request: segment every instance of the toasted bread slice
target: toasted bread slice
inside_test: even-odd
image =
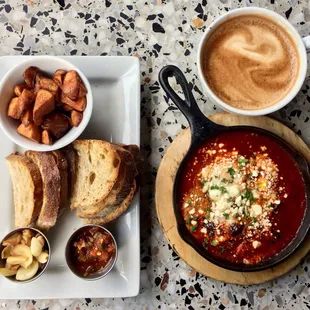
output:
[[[60,192],[60,205],[58,215],[59,217],[67,206],[68,196],[68,165],[67,160],[63,152],[58,150],[52,152],[55,158],[59,172],[60,172],[60,183],[61,187]]]
[[[108,223],[114,220],[127,211],[134,197],[136,190],[136,182],[134,181],[132,185],[131,189],[127,197],[123,200],[121,204],[117,204],[104,209],[104,210],[100,215],[100,217],[88,219],[84,220],[86,224],[99,224],[99,225]]]
[[[117,180],[109,194],[103,200],[98,203],[94,205],[83,207],[79,207],[77,211],[77,216],[83,218],[87,218],[98,217],[98,214],[104,209],[110,206],[119,205],[128,195],[132,186],[134,180],[137,174],[136,166],[135,165],[132,154],[123,148],[119,146],[115,145],[114,147],[121,153],[122,160]]]
[[[125,150],[129,151],[132,155],[137,169],[139,174],[141,174],[143,170],[144,160],[142,156],[141,155],[139,147],[137,145],[133,144],[126,145],[126,144],[117,143],[116,145],[123,147]]]
[[[68,196],[71,197],[73,188],[73,185],[75,181],[76,171],[76,153],[72,145],[69,145],[62,149],[62,151],[67,161],[68,169]]]
[[[31,225],[39,215],[41,209],[43,193],[41,175],[37,165],[33,163],[30,159],[21,155],[13,154],[6,157],[6,159],[12,180],[15,210],[15,227],[21,227]]]
[[[54,226],[56,222],[58,214],[60,203],[60,192],[61,182],[60,173],[53,155],[52,152],[44,152],[26,151],[25,154],[28,157],[37,165],[40,171],[43,183],[43,201],[41,211],[37,220],[36,225],[39,229],[47,230]]]
[[[98,140],[76,140],[72,144],[77,153],[76,172],[76,179],[74,183],[71,204],[71,209],[79,207],[85,207],[95,205],[107,197],[117,180],[119,173],[121,162],[121,156],[122,154],[117,147],[107,142]]]

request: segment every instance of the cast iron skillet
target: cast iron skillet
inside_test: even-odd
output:
[[[179,68],[170,65],[163,68],[159,74],[159,81],[169,98],[173,101],[188,120],[191,132],[191,143],[188,151],[181,162],[175,177],[173,192],[174,212],[176,217],[178,232],[182,239],[191,246],[202,256],[209,261],[219,266],[230,270],[246,272],[264,270],[275,266],[284,260],[296,250],[305,237],[308,231],[310,222],[310,176],[307,162],[305,158],[282,139],[270,132],[259,128],[248,126],[226,126],[218,125],[206,118],[199,108],[190,90],[189,86],[185,77]],[[276,255],[257,264],[253,265],[238,264],[212,257],[208,252],[192,235],[188,230],[181,212],[181,207],[178,201],[180,185],[180,178],[186,162],[190,157],[193,151],[204,142],[220,133],[227,131],[235,131],[233,130],[251,131],[249,132],[264,134],[272,139],[292,156],[302,175],[306,190],[306,206],[304,216],[297,233],[295,237],[290,244]],[[176,81],[181,87],[184,94],[185,100],[182,100],[171,87],[168,80],[169,77],[175,77]]]

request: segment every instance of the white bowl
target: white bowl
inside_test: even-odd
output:
[[[86,77],[79,69],[69,62],[60,58],[52,56],[36,56],[15,66],[15,67],[8,71],[1,81],[0,86],[0,126],[6,135],[16,144],[23,148],[38,151],[50,151],[59,149],[69,144],[79,137],[86,127],[91,117],[93,106],[93,99],[90,85]],[[83,113],[83,119],[78,127],[73,127],[61,138],[56,141],[51,145],[40,144],[18,134],[16,130],[20,122],[8,116],[7,113],[8,106],[11,100],[14,96],[14,92],[13,90],[16,85],[24,82],[23,76],[24,70],[30,66],[38,67],[37,68],[51,77],[55,71],[59,69],[69,70],[73,70],[77,71],[85,86],[88,92],[86,96],[87,102],[87,106]]]

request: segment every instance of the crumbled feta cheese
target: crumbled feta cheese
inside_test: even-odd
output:
[[[225,145],[222,143],[221,142],[218,146],[220,147],[218,148],[221,148]]]
[[[255,241],[252,242],[253,248],[255,249],[261,246],[261,242],[255,240]]]
[[[207,229],[205,227],[200,230],[202,234],[203,233],[206,234],[207,233]]]
[[[185,204],[184,202],[184,208],[187,208],[189,205],[190,204],[186,202]]]
[[[195,208],[192,208],[189,212],[190,216],[191,215],[195,213]]]
[[[197,221],[193,220],[191,222],[192,225],[196,225],[197,223]]]
[[[253,216],[257,216],[262,214],[262,208],[261,206],[257,204],[253,204],[251,208],[251,215]]]
[[[220,199],[221,195],[222,194],[220,190],[216,189],[212,189],[209,191],[209,195],[212,200],[216,201]]]
[[[252,173],[253,178],[254,177],[257,177],[259,175],[258,171],[254,170]]]
[[[199,214],[203,214],[204,213],[203,210],[199,209],[198,212]]]
[[[226,189],[228,193],[230,196],[231,197],[235,197],[239,195],[240,191],[238,187],[238,185],[234,185],[236,184],[228,186],[227,185]]]
[[[238,196],[235,201],[235,203],[237,206],[241,206],[242,197],[240,196]]]

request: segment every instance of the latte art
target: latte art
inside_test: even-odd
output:
[[[295,45],[287,32],[280,26],[268,19],[255,15],[247,15],[233,18],[225,22],[215,30],[205,44],[202,55],[202,64],[204,75],[209,86],[214,93],[222,100],[228,104],[239,109],[252,110],[260,109],[268,107],[278,102],[287,95],[295,83],[298,72],[299,62]]]

